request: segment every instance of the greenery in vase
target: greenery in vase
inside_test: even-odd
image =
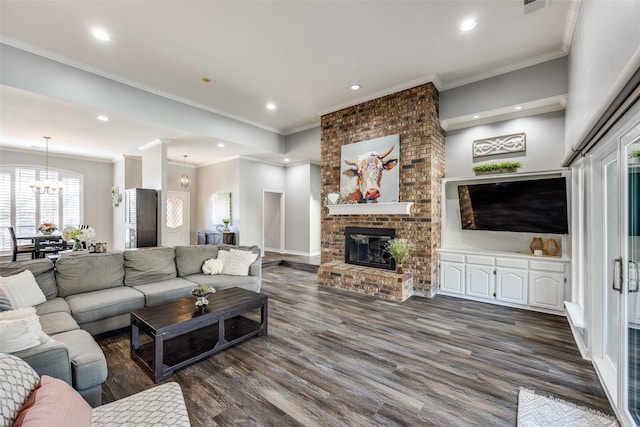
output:
[[[203,285],[199,287],[197,287],[192,289],[191,293],[197,295],[205,295],[205,294],[214,292],[214,288],[210,286]]]
[[[408,260],[410,253],[414,248],[413,244],[410,240],[402,238],[397,238],[391,240],[385,244],[385,250],[390,254],[397,264],[402,264]]]
[[[521,162],[505,162],[501,163],[491,163],[480,165],[475,166],[471,169],[475,172],[479,172],[494,171],[506,169],[517,169],[522,167]]]

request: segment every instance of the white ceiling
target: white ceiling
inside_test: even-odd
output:
[[[0,0],[0,34],[4,43],[27,49],[98,74],[285,135],[319,125],[319,115],[432,80],[442,90],[567,54],[571,29],[570,0],[538,0],[539,10],[524,14],[523,0],[339,1],[87,1],[54,1]],[[234,155],[268,156],[239,144],[227,144],[224,150],[217,149],[217,142],[179,130],[117,116],[108,123],[95,122],[96,110],[4,86],[0,88],[0,142],[4,145],[26,148],[43,143],[41,135],[52,136],[51,152],[78,152],[79,145],[98,158],[114,158],[120,155],[139,155],[137,147],[160,136],[173,139],[168,148],[170,160],[182,161],[182,154],[188,154],[187,163],[206,164]],[[98,27],[110,32],[111,42],[101,42],[91,37],[91,29]],[[478,23],[476,29],[462,34],[458,25],[467,17],[475,17]],[[309,160],[320,161],[319,150],[309,153]],[[363,87],[357,93],[348,89],[355,82]],[[276,103],[276,111],[267,111],[266,102]],[[281,155],[272,155],[270,160],[281,161]],[[211,78],[211,83],[203,83],[203,77]]]

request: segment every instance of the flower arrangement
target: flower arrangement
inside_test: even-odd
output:
[[[57,230],[57,228],[55,224],[47,222],[43,222],[38,228],[39,231],[45,234],[49,234]]]
[[[224,231],[229,231],[229,223],[232,221],[228,218],[221,219],[225,226]]]
[[[95,230],[91,227],[87,227],[83,229],[69,226],[64,228],[62,233],[65,240],[73,240],[77,242],[85,242],[90,240],[95,237]]]

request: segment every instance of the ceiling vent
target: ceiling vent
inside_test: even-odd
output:
[[[543,8],[547,6],[547,4],[548,0],[523,0],[523,6],[524,14],[527,14]]]

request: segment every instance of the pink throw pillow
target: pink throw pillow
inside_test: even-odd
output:
[[[44,375],[17,416],[14,426],[19,427],[39,426],[56,427],[78,427],[91,425],[92,409],[79,393],[64,381]]]

